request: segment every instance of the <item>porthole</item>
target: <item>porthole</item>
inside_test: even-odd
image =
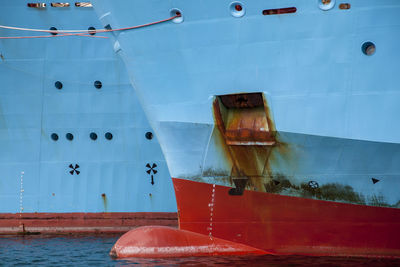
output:
[[[238,17],[236,18],[243,17],[245,14],[245,9],[242,3],[238,2],[232,2],[229,7],[230,12],[233,17]]]
[[[110,132],[106,132],[108,133],[105,133],[105,137],[107,140],[111,140],[113,137],[113,136]]]
[[[88,33],[91,35],[95,35],[96,33],[96,28],[95,28],[91,26],[91,27],[88,28]]]
[[[53,27],[52,26],[49,30],[53,31],[57,31],[57,28]],[[56,35],[59,33],[55,32],[51,32],[52,35]]]
[[[182,23],[184,19],[183,20],[183,15],[181,11],[182,10],[176,9],[178,8],[174,8],[170,10],[170,15],[171,17],[178,16],[176,17],[172,20],[172,22],[177,23]]]
[[[57,134],[56,133],[52,133],[51,135],[51,139],[54,141],[57,141],[59,138]]]
[[[92,140],[96,140],[98,136],[97,135],[96,133],[92,132],[91,134],[90,132],[90,137]]]
[[[61,88],[62,90],[63,85],[60,81],[56,81],[54,85],[55,85],[56,88],[60,90]]]
[[[371,42],[368,41],[368,42],[363,43],[362,48],[361,46],[362,51],[365,55],[370,56],[374,54],[376,50],[375,44]]]
[[[145,139],[151,140],[153,137],[153,133],[151,132],[146,132],[145,137],[147,138]]]
[[[326,11],[332,9],[335,5],[335,0],[318,0],[318,4],[320,9]]]
[[[95,81],[94,83],[94,87],[98,89],[102,88],[102,84],[101,81]]]
[[[72,141],[74,137],[73,134],[69,133],[66,134],[66,139],[70,141]]]

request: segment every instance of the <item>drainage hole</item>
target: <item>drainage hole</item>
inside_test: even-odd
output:
[[[92,140],[96,140],[98,136],[97,135],[96,133],[92,132],[91,134],[90,132],[90,137]]]
[[[94,87],[98,89],[102,88],[102,83],[99,81],[95,81],[94,83]]]
[[[370,56],[374,54],[376,50],[375,44],[371,42],[367,42],[363,43],[363,44],[361,48],[363,53],[366,55]]]
[[[149,140],[151,140],[153,137],[153,133],[151,132],[146,132],[145,137]]]
[[[54,27],[51,27],[50,30],[53,31],[57,31],[58,29]],[[59,33],[55,32],[51,32],[52,35],[56,35]]]
[[[91,26],[91,27],[88,28],[88,33],[91,35],[95,35],[96,33],[96,28],[95,28]]]
[[[238,2],[232,2],[229,7],[231,15],[238,18],[244,16],[245,12],[245,9],[242,3]]]
[[[74,137],[73,134],[69,133],[66,134],[66,139],[70,141],[72,141]]]
[[[57,134],[56,133],[52,133],[51,136],[51,137],[53,141],[57,141],[59,138]]]
[[[238,11],[242,11],[243,8],[242,7],[240,4],[236,4],[235,6],[235,10]]]
[[[178,8],[174,8],[170,10],[170,15],[171,17],[178,16],[176,17],[172,20],[172,22],[177,23],[182,23],[183,21],[183,16],[181,10],[177,9]]]
[[[54,85],[55,85],[56,88],[60,90],[61,88],[62,90],[63,85],[60,81],[56,81]]]
[[[107,140],[111,140],[113,137],[112,133],[108,132],[106,134],[105,132],[105,137]]]

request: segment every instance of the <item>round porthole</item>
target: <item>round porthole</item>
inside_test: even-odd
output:
[[[326,11],[332,9],[335,5],[335,0],[318,0],[318,4],[320,9]]]
[[[90,137],[93,141],[97,139],[97,137],[98,137],[96,133],[92,132],[91,134],[90,132]]]
[[[113,136],[110,132],[106,132],[108,133],[105,133],[105,137],[107,140],[111,140],[113,137]]]
[[[63,85],[60,81],[56,81],[55,83],[55,87],[60,90],[61,88],[62,90]]]
[[[238,2],[232,2],[229,7],[230,12],[233,17],[238,17],[236,18],[243,17],[245,14],[245,9],[242,3]]]
[[[102,84],[101,81],[95,81],[94,83],[94,87],[98,89],[102,88]]]
[[[375,44],[371,42],[368,41],[368,42],[363,43],[362,47],[361,48],[362,51],[365,55],[370,56],[374,54],[376,50]]]
[[[178,16],[172,20],[172,22],[177,23],[182,23],[183,21],[183,15],[181,11],[182,10],[176,9],[178,8],[174,8],[170,10],[170,15],[171,17]]]
[[[153,137],[153,133],[151,132],[146,132],[145,137],[147,138],[145,139],[151,140]]]
[[[57,141],[59,138],[57,134],[56,133],[52,133],[51,135],[51,139],[54,141]]]
[[[91,26],[91,27],[88,28],[88,33],[91,35],[95,35],[96,33],[96,28],[95,28]]]
[[[69,133],[66,134],[66,139],[70,141],[72,141],[74,137],[73,134]]]
[[[57,28],[53,27],[51,27],[50,30],[53,31],[57,31]],[[59,33],[55,32],[51,32],[52,35],[56,35]]]

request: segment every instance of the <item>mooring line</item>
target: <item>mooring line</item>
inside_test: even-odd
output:
[[[4,25],[0,25],[0,28],[4,29],[13,30],[23,31],[40,32],[44,32],[54,34],[58,35],[41,36],[19,36],[11,37],[13,36],[5,37],[0,37],[0,39],[17,39],[40,38],[47,38],[56,37],[75,36],[90,37],[99,38],[109,38],[105,36],[95,36],[92,34],[99,33],[104,33],[109,32],[122,31],[136,29],[146,27],[153,25],[158,24],[165,22],[170,21],[176,18],[181,17],[181,13],[166,19],[161,20],[140,25],[128,27],[113,29],[91,30],[49,30],[29,28],[9,26]],[[58,33],[63,33],[59,35]]]

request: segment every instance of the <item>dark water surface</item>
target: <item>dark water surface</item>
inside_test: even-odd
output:
[[[118,238],[118,236],[34,236],[10,236],[6,237],[0,237],[0,266],[41,266],[142,266],[254,266],[400,266],[400,259],[359,258],[349,257],[316,257],[294,256],[269,256],[211,257],[199,257],[164,259],[142,259],[114,260],[109,257],[108,254],[112,246]]]

